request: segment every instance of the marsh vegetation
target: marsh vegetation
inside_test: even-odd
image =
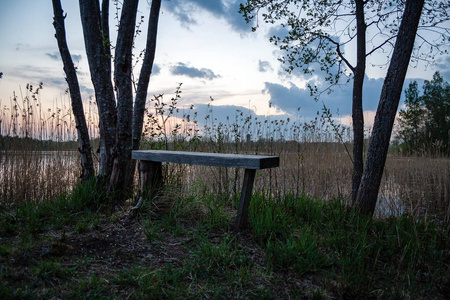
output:
[[[281,156],[280,168],[258,171],[252,203],[249,230],[235,235],[232,228],[243,173],[236,169],[164,164],[164,175],[168,186],[163,195],[150,198],[132,221],[125,216],[137,200],[131,197],[122,207],[114,206],[113,195],[98,193],[93,180],[79,184],[80,168],[78,153],[68,138],[58,135],[59,125],[42,135],[53,137],[49,140],[40,139],[32,129],[24,130],[26,117],[9,120],[20,132],[2,132],[0,215],[0,294],[1,298],[145,298],[334,298],[338,297],[425,298],[444,298],[449,296],[449,190],[450,162],[448,158],[432,155],[403,156],[394,149],[388,158],[375,219],[371,220],[352,210],[349,201],[351,182],[350,129],[336,123],[326,109],[306,124],[296,120],[277,120],[272,116],[261,119],[240,110],[223,124],[213,118],[214,106],[205,120],[196,120],[195,108],[178,109],[177,96],[166,102],[162,97],[152,101],[148,107],[143,148],[195,151],[270,154]],[[70,114],[59,120],[70,128]]]

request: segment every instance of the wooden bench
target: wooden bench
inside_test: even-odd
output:
[[[193,152],[154,150],[137,150],[132,152],[132,159],[139,160],[140,162],[141,193],[145,194],[149,187],[158,189],[163,185],[162,172],[162,162],[180,163],[185,164],[223,167],[244,168],[245,170],[244,177],[238,212],[234,229],[238,230],[242,228],[247,224],[249,209],[256,170],[277,167],[279,166],[279,157],[275,156],[253,155],[233,154],[213,153]]]

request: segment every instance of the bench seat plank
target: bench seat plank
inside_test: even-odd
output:
[[[156,150],[136,150],[132,152],[132,158],[136,160],[146,161],[179,163],[197,165],[202,165],[224,167],[229,167],[251,169],[255,170],[278,167],[279,165],[279,157],[275,156],[252,155],[238,154],[211,153],[176,151]]]

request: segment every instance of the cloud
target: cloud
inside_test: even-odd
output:
[[[446,57],[441,57],[438,59],[437,60],[435,65],[433,69],[440,72],[441,76],[443,77],[444,81],[450,82],[450,56],[444,56]]]
[[[88,87],[84,85],[80,85],[80,91],[84,97],[94,96],[95,92],[93,88],[92,87]]]
[[[278,65],[277,75],[285,80],[292,80],[292,77],[296,77],[302,81],[307,82],[311,85],[323,90],[327,88],[330,85],[325,81],[336,80],[335,75],[340,74],[339,84],[345,84],[348,78],[346,74],[350,74],[350,71],[345,63],[341,60],[340,66],[334,59],[337,58],[337,54],[333,56],[333,59],[328,65],[322,63],[323,57],[325,56],[323,48],[319,45],[320,41],[317,39],[307,45],[307,47],[293,46],[291,42],[289,46],[295,48],[282,49],[283,47],[273,51],[273,55],[286,62]],[[269,39],[277,37],[282,40],[287,36],[289,36],[289,31],[287,26],[274,26],[276,27],[271,27],[265,37]],[[317,56],[312,62],[312,58],[308,56],[308,49],[310,49],[314,52],[318,51]],[[337,36],[330,36],[333,40],[337,41],[341,38]],[[309,61],[305,61],[304,57],[309,57]],[[291,58],[293,62],[289,62]]]
[[[180,109],[176,117],[188,116],[191,121],[197,121],[202,135],[206,134],[205,126],[209,128],[216,127],[216,128],[220,125],[224,126],[222,133],[225,135],[225,138],[230,138],[236,128],[234,128],[233,124],[237,124],[240,130],[247,130],[252,131],[253,138],[251,139],[256,140],[256,135],[267,135],[262,137],[274,136],[273,135],[274,134],[273,125],[282,123],[278,121],[284,120],[283,123],[290,127],[286,122],[290,115],[284,114],[267,117],[263,115],[256,114],[255,111],[249,109],[241,106],[231,105],[218,105],[196,104],[191,108]],[[270,122],[266,124],[265,120],[270,120]],[[218,131],[213,130],[213,134]],[[279,137],[279,132],[278,134],[275,138]],[[245,138],[245,136],[241,136],[241,138]],[[243,134],[246,135],[247,131]]]
[[[15,46],[15,50],[18,51],[25,49],[30,47],[30,44],[26,43],[22,43],[23,42],[19,43],[16,43]]]
[[[47,81],[47,79],[54,76],[54,69],[48,67],[44,67],[28,65],[20,65],[11,69],[10,72],[16,78],[23,82],[27,82],[27,81],[31,82],[40,81],[44,82],[44,86]]]
[[[267,61],[263,61],[259,60],[258,63],[258,71],[260,72],[264,72],[271,71],[274,69],[270,66],[272,65]]]
[[[277,73],[279,77],[289,80],[293,77],[297,77],[299,79],[303,81],[315,81],[309,83],[313,85],[315,84],[319,86],[325,83],[325,79],[327,76],[326,70],[322,70],[321,66],[318,62],[314,62],[302,67],[295,67],[291,70],[287,71],[288,67],[290,66],[289,63],[280,63],[278,69]],[[286,52],[278,51],[274,51],[274,55],[280,58],[286,55]],[[335,75],[338,71],[338,66],[336,65],[330,68],[329,72]],[[313,73],[305,73],[304,68],[306,68]],[[345,75],[341,78],[345,80]]]
[[[68,85],[65,79],[63,78],[51,77],[53,78],[48,78],[44,79],[44,87],[48,82],[48,85],[55,88],[60,91],[64,91],[68,89]],[[87,86],[80,83],[79,88],[83,98],[86,98],[90,96],[94,96],[95,93],[93,88],[91,87],[93,86]]]
[[[275,36],[280,38],[283,39],[284,37],[289,35],[289,30],[287,27],[279,26],[271,26],[268,31],[267,35],[265,36],[268,38]]]
[[[168,6],[167,8],[175,17],[181,24],[182,26],[187,28],[189,29],[191,25],[196,25],[197,23],[196,19],[192,18],[188,12],[188,11],[192,11],[193,7],[187,2],[183,3],[185,4],[183,5],[176,0],[174,1],[163,2],[163,6],[166,2]],[[190,9],[186,9],[189,5]]]
[[[342,73],[339,84],[332,87],[326,79],[329,75],[326,73],[336,74],[338,71],[338,66],[333,64],[328,71],[322,69],[320,63],[311,63],[307,66],[309,70],[313,70],[313,74],[305,74],[302,68],[294,68],[289,74],[285,69],[288,65],[279,64],[278,76],[290,84],[288,86],[279,84],[275,84],[266,82],[263,92],[271,96],[271,101],[273,105],[282,110],[287,112],[294,111],[301,106],[301,115],[306,116],[315,115],[317,111],[321,111],[324,103],[330,110],[332,114],[347,115],[351,115],[352,109],[352,80],[346,82],[348,77]],[[363,91],[363,109],[366,110],[376,111],[378,104],[384,79],[370,79],[365,75]],[[320,94],[318,103],[314,101],[308,88],[300,88],[294,83],[299,81],[302,82],[302,86],[308,84],[312,86],[316,86]],[[272,30],[271,34],[283,37],[287,32],[284,27],[279,30]],[[280,56],[284,54],[279,51],[275,52]]]
[[[160,74],[161,69],[159,65],[155,64],[153,64],[152,69],[152,75],[155,76],[159,74]]]
[[[67,87],[67,83],[64,79],[54,77],[56,78],[48,78],[47,81],[48,81],[50,85],[56,86],[62,89],[68,88]]]
[[[80,55],[72,54],[71,57],[72,55],[72,59],[75,63],[79,63],[81,61],[82,57],[82,55]]]
[[[65,79],[65,74],[59,67],[57,72],[53,67],[38,67],[30,65],[23,65],[15,67],[10,71],[14,78],[18,81],[22,83],[29,83],[36,84],[42,81],[44,85],[44,89],[48,87],[53,88],[61,92],[65,91],[69,87]],[[85,97],[92,95],[94,95],[94,91],[90,82],[90,78],[84,81],[82,77],[78,72],[79,85],[82,96]]]
[[[320,95],[319,101],[315,101],[307,88],[303,89],[290,82],[288,86],[275,83],[265,82],[264,93],[270,96],[270,101],[273,106],[291,115],[297,114],[298,108],[300,108],[300,115],[307,117],[315,115],[317,111],[321,111],[324,105],[329,109],[334,116],[341,115],[339,116],[351,115],[352,103],[352,87],[351,83],[344,86],[336,87],[329,93],[324,93]],[[366,110],[376,111],[383,83],[383,79],[370,79],[366,77],[363,92],[363,109]]]
[[[270,96],[270,101],[271,105],[289,114],[293,115],[297,113],[299,108],[300,108],[302,115],[314,115],[317,110],[320,110],[320,108],[316,101],[311,97],[308,90],[299,88],[295,84],[291,83],[289,87],[276,83],[264,82],[265,87],[262,92]]]
[[[59,61],[60,59],[60,54],[57,52],[53,53],[45,53],[46,56],[53,60]]]
[[[184,26],[188,28],[192,25],[197,24],[197,20],[191,16],[197,11],[202,10],[207,12],[218,18],[225,20],[235,31],[242,32],[249,32],[252,25],[246,23],[242,15],[238,14],[240,1],[236,0],[170,0],[172,1],[163,2],[164,8],[174,15],[179,22]]]
[[[384,78],[374,79],[370,79],[366,76],[364,80],[363,95],[363,109],[366,110],[376,111],[377,109],[380,98],[381,92],[382,87],[384,82]],[[351,89],[352,81],[347,84],[349,91],[351,91]]]
[[[212,80],[221,76],[215,74],[212,70],[204,68],[200,69],[192,67],[190,67],[185,64],[181,62],[180,62],[176,65],[171,67],[171,73],[174,75],[184,75],[193,78],[199,78],[211,80]]]
[[[45,55],[51,59],[56,61],[60,61],[61,59],[60,53],[59,52],[55,52],[53,53],[45,53]],[[72,54],[72,59],[74,63],[79,63],[81,61],[82,57],[82,55]]]
[[[195,104],[194,108],[194,112],[197,112],[197,119],[200,123],[205,124],[205,118],[208,118],[208,122],[219,123],[226,123],[229,121],[234,121],[237,115],[244,111],[247,116],[251,112],[243,107],[239,106],[231,105],[215,105],[211,106],[207,104]]]
[[[240,1],[228,1],[229,3],[227,7],[226,8],[225,14],[223,15],[222,16],[233,29],[238,32],[243,33],[251,32],[251,29],[253,25],[254,27],[254,22],[247,23],[244,18],[239,12],[239,7]]]

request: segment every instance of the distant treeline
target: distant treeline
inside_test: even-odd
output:
[[[405,153],[436,154],[450,156],[450,84],[443,79],[438,71],[433,76],[433,80],[424,82],[422,95],[420,95],[417,82],[413,81],[405,91],[405,109],[400,111],[398,120],[400,128],[397,135],[397,140],[400,150]]]
[[[62,141],[46,140],[42,140],[13,136],[0,136],[0,150],[5,151],[5,150],[20,151],[72,151],[78,149],[78,141]],[[96,140],[92,141],[92,146],[98,145],[98,141]],[[92,148],[96,149],[95,147]]]

